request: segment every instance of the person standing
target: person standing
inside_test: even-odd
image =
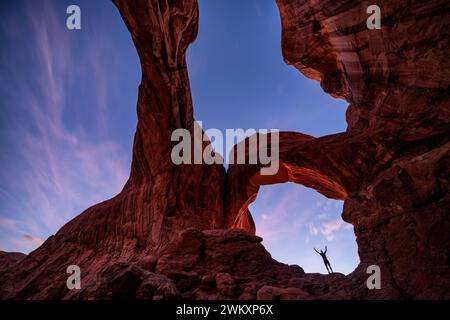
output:
[[[314,248],[314,249],[322,258],[328,272],[328,274],[333,274],[333,271],[330,263],[326,255],[327,250],[327,246],[325,246],[325,251],[320,250],[320,252],[318,251]]]

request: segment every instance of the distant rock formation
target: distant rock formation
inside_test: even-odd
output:
[[[114,0],[131,34],[141,62],[142,74],[137,108],[138,116],[130,178],[118,196],[90,208],[68,223],[36,250],[26,256],[15,253],[0,253],[0,299],[182,299],[303,299],[450,298],[450,219],[449,170],[450,164],[449,121],[450,117],[449,4],[444,0],[402,2],[377,1],[382,10],[382,30],[366,29],[366,7],[371,3],[352,0],[333,1],[277,0],[282,22],[282,48],[285,61],[310,78],[319,81],[326,92],[349,101],[346,132],[318,138],[292,132],[281,132],[280,137],[280,170],[278,175],[262,177],[259,173],[260,165],[231,165],[227,173],[221,165],[174,165],[171,161],[171,132],[178,127],[194,131],[193,109],[185,58],[186,47],[196,38],[198,26],[197,0]],[[259,185],[292,181],[314,189],[328,197],[345,200],[343,218],[354,226],[361,263],[350,276],[305,274],[301,267],[282,264],[272,259],[255,234],[255,226],[247,206],[256,198]],[[66,268],[73,264],[80,266],[82,273],[82,290],[68,290]],[[381,268],[382,290],[368,290],[366,268],[374,264]]]

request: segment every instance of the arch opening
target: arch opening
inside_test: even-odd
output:
[[[359,259],[353,226],[342,219],[341,215],[344,201],[327,198],[314,190],[292,182],[287,183],[261,186],[255,200],[248,207],[256,227],[256,235],[263,237],[263,244],[275,260],[288,264],[295,264],[301,266],[306,273],[327,273],[321,257],[313,249],[322,250],[327,246],[327,256],[330,261],[334,272],[349,274],[359,265]]]

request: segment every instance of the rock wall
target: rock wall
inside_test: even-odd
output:
[[[450,298],[450,207],[449,182],[450,152],[449,134],[450,106],[449,88],[450,82],[450,64],[447,53],[450,48],[450,4],[446,1],[376,1],[382,12],[381,30],[367,30],[365,8],[374,3],[366,1],[279,1],[283,30],[282,46],[285,60],[306,75],[319,80],[323,89],[332,95],[345,98],[350,104],[347,114],[348,134],[361,134],[358,142],[350,141],[352,147],[372,159],[361,164],[350,157],[346,162],[354,165],[354,171],[364,167],[364,174],[358,186],[349,190],[344,207],[343,218],[354,225],[361,263],[356,273],[372,263],[381,266],[384,282],[404,298]],[[374,150],[366,150],[376,142]]]
[[[366,25],[368,2],[351,0],[326,1],[277,0],[282,22],[282,48],[285,61],[310,78],[319,81],[326,92],[349,101],[347,115],[348,129],[343,133],[317,138],[294,132],[280,133],[280,170],[277,175],[264,177],[259,174],[260,165],[231,165],[227,173],[220,165],[174,165],[170,160],[172,130],[183,127],[193,133],[194,124],[185,53],[188,46],[196,37],[198,25],[197,0],[114,0],[130,32],[141,62],[142,74],[137,108],[138,116],[130,178],[118,196],[90,208],[71,221],[28,256],[0,253],[0,299],[42,299],[134,298],[147,299],[207,298],[276,299],[450,298],[449,143],[450,100],[449,96],[450,68],[448,59],[450,10],[447,1],[377,1],[382,11],[382,30],[367,30]],[[345,200],[343,218],[355,227],[361,263],[350,276],[305,274],[299,266],[288,266],[274,261],[254,234],[256,228],[247,206],[256,198],[259,185],[292,181],[313,188],[328,197]],[[373,264],[380,265],[382,273],[382,290],[369,291],[365,286],[366,267]],[[66,268],[72,264],[80,265],[82,272],[82,290],[68,290]]]
[[[256,197],[259,185],[290,181],[304,184],[331,198],[345,199],[343,218],[355,227],[361,263],[351,277],[363,281],[367,266],[375,264],[381,267],[384,289],[370,293],[374,297],[417,298],[448,298],[450,293],[450,219],[449,173],[450,147],[449,138],[450,100],[449,96],[450,62],[446,57],[449,48],[450,8],[448,1],[376,1],[382,12],[381,30],[369,30],[366,26],[366,8],[373,3],[365,1],[317,1],[277,0],[282,22],[282,48],[285,61],[310,78],[319,81],[323,89],[332,96],[345,99],[350,103],[347,113],[348,130],[344,133],[314,139],[291,133],[280,133],[280,164],[282,169],[278,176],[262,178],[258,173],[259,166],[233,166],[228,170],[227,185],[227,224],[253,232],[254,228],[248,206]]]

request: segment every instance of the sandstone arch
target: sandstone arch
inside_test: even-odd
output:
[[[251,233],[255,233],[255,227],[248,208],[249,204],[255,200],[260,185],[290,182],[298,183],[315,190],[329,198],[343,200],[352,192],[359,189],[369,170],[374,170],[390,159],[387,153],[376,149],[376,140],[358,148],[356,142],[359,137],[343,133],[317,138],[304,134],[292,132],[280,132],[279,137],[279,169],[276,175],[260,175],[261,164],[252,165],[248,164],[231,164],[227,172],[226,199],[226,222],[228,227],[234,227],[243,229]],[[246,163],[249,157],[248,138],[242,143],[246,143]]]

